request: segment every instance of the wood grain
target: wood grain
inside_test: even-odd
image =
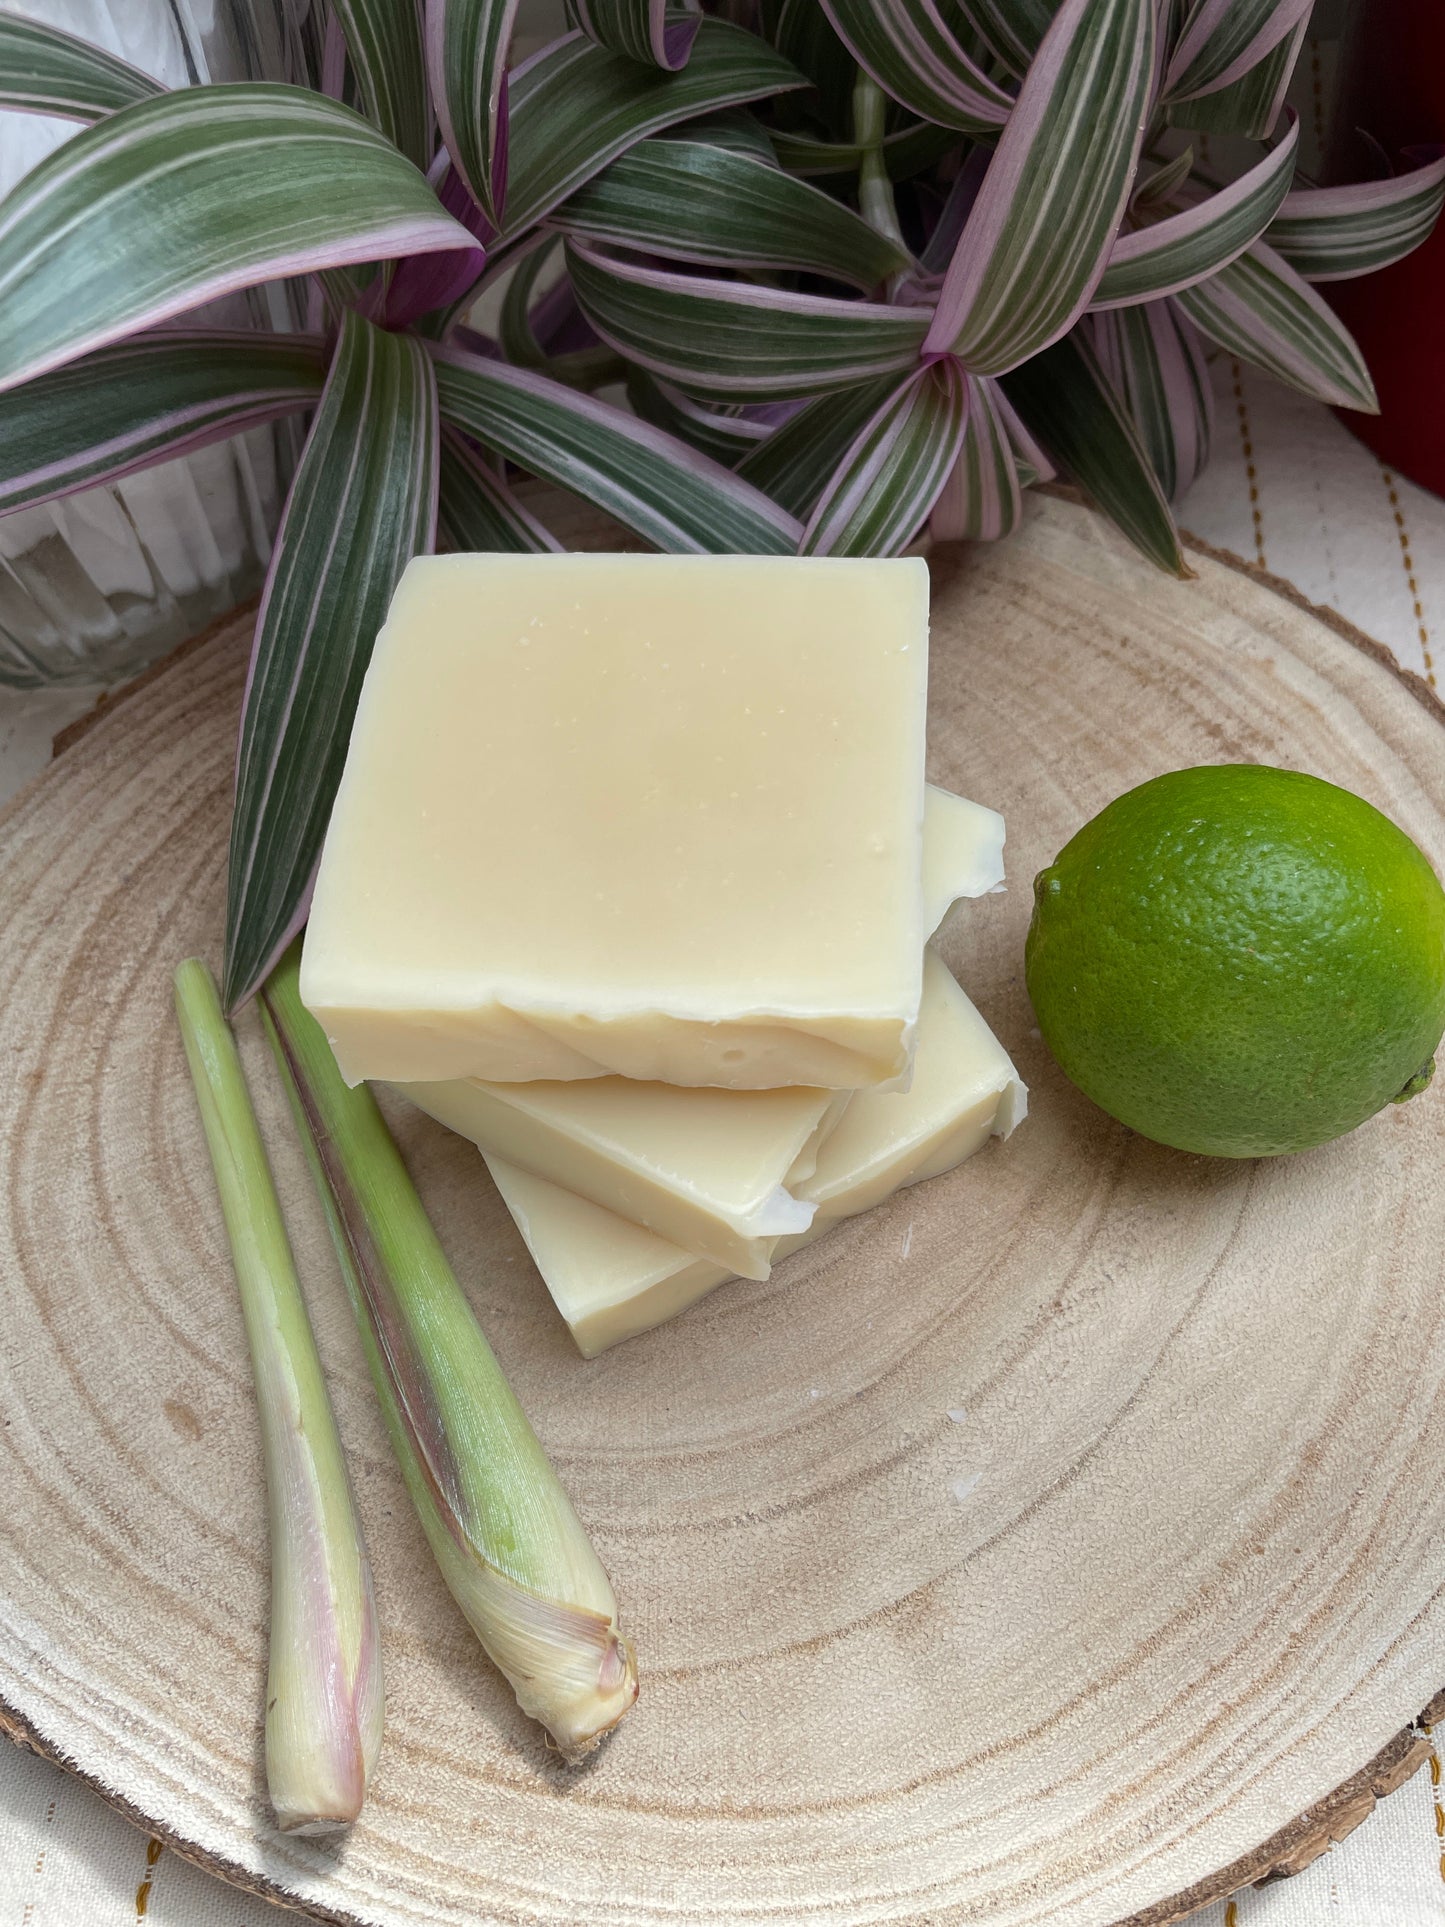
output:
[[[556,1768],[491,1674],[437,1579],[389,1458],[301,1162],[252,1025],[242,1041],[294,1228],[372,1548],[387,1644],[389,1728],[373,1802],[343,1845],[280,1839],[268,1826],[258,1759],[267,1575],[259,1454],[234,1287],[168,1001],[173,962],[218,947],[225,822],[245,625],[221,633],[101,719],[7,814],[0,853],[4,1335],[0,1350],[0,1692],[15,1730],[86,1774],[192,1855],[328,1918],[403,1923],[519,1922],[634,1927],[954,1921],[1013,1927],[1160,1923],[1327,1837],[1409,1762],[1401,1731],[1445,1678],[1445,1307],[1437,1283],[1445,1213],[1445,1104],[1437,1093],[1305,1158],[1221,1165],[1152,1148],[1105,1120],[1057,1076],[1033,1033],[1020,975],[1029,878],[1081,821],[1126,785],[1185,762],[1255,758],[1311,769],[1368,795],[1445,867],[1445,771],[1438,714],[1406,683],[1315,616],[1205,555],[1192,585],[1153,577],[1080,509],[1041,501],[1015,544],[937,558],[930,774],[1007,812],[1012,889],[954,924],[947,953],[1033,1086],[1033,1115],[1014,1139],[798,1255],[770,1283],[729,1285],[675,1325],[586,1364],[573,1353],[474,1154],[417,1115],[394,1111],[403,1149],[500,1354],[598,1540],[643,1658],[642,1704],[589,1770]]]

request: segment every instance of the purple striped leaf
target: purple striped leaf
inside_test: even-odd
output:
[[[789,172],[808,179],[834,180],[851,188],[865,157],[865,148],[857,142],[831,142],[793,129],[773,128],[768,135],[778,161]],[[953,152],[958,142],[949,130],[928,122],[917,122],[884,137],[880,156],[889,179],[898,182],[913,179]]]
[[[1181,291],[1175,298],[1183,311],[1204,334],[1226,350],[1306,394],[1330,405],[1378,413],[1378,404],[1370,375],[1352,337],[1319,295],[1277,254],[1261,241],[1213,278]]]
[[[247,84],[182,89],[127,108],[76,135],[27,174],[0,206],[0,391],[238,288],[309,271],[472,244],[467,231],[443,210],[423,177],[361,117],[326,97],[284,84]]]
[[[440,447],[438,526],[441,542],[455,552],[560,552],[562,546],[519,501],[493,466],[489,465],[465,437],[450,428],[443,428]]]
[[[701,19],[687,66],[674,75],[635,63],[599,47],[578,32],[554,41],[512,72],[510,83],[511,110],[505,236],[510,241],[522,235],[619,155],[649,135],[699,115],[805,87],[805,77],[762,40],[719,18]]]
[[[425,171],[432,157],[433,119],[427,87],[418,9],[410,0],[331,0],[332,15],[342,30],[359,104],[367,119],[413,164]]]
[[[821,0],[824,11],[860,66],[898,103],[927,121],[968,133],[991,133],[1005,123],[1013,105],[1010,95],[971,60],[947,25],[934,0]]]
[[[701,20],[699,14],[669,7],[666,0],[571,0],[577,26],[596,44],[635,62],[674,72],[685,67]]]
[[[327,381],[285,507],[260,608],[241,724],[228,879],[224,990],[228,1010],[251,997],[303,921],[367,663],[397,581],[408,560],[433,546],[438,488],[437,392],[428,355],[417,339],[383,331],[350,312],[344,317]]]
[[[875,412],[845,454],[810,517],[799,549],[803,554],[888,556],[901,552],[925,522],[960,453],[970,409],[970,383],[957,362],[945,357],[918,370]]]
[[[1180,154],[1158,166],[1146,174],[1142,169],[1130,201],[1131,210],[1147,210],[1169,204],[1189,178],[1195,159],[1192,147],[1185,147]]]
[[[1174,303],[1163,301],[1095,316],[1090,324],[1091,338],[1102,369],[1130,417],[1168,499],[1179,502],[1208,461],[1214,422],[1214,399],[1205,350],[1197,332]]]
[[[425,59],[434,105],[448,153],[464,184],[495,228],[501,228],[508,176],[508,84],[506,60],[519,0],[425,0]]]
[[[738,462],[737,474],[759,488],[792,515],[808,517],[855,438],[900,385],[897,374],[877,378],[857,388],[820,397],[795,408],[761,445]]]
[[[566,260],[579,303],[602,339],[631,361],[692,394],[718,400],[794,398],[855,386],[877,375],[914,368],[929,325],[929,310],[826,298],[673,273],[613,257],[578,240],[568,240]]]
[[[696,401],[634,366],[627,369],[627,396],[637,415],[731,468],[744,456],[761,446],[773,432],[771,425],[740,412],[739,408],[720,409]]]
[[[1283,204],[1294,175],[1299,135],[1298,116],[1291,111],[1288,133],[1266,156],[1230,185],[1182,209],[1118,236],[1091,304],[1095,310],[1129,305],[1167,295],[1218,272],[1259,238]]]
[[[433,349],[442,415],[452,426],[526,470],[584,497],[664,551],[704,553],[792,553],[801,535],[801,524],[759,491],[718,464],[630,414],[537,373],[443,347]]]
[[[957,457],[934,506],[929,529],[936,540],[998,540],[1014,532],[1022,514],[1021,479],[1008,424],[997,404],[1000,390],[988,377],[972,379],[966,432]]]
[[[1318,282],[1345,279],[1374,271],[1404,257],[1429,237],[1445,203],[1445,154],[1398,177],[1336,187],[1298,189],[1287,196],[1265,237],[1270,247],[1306,280]]]
[[[1164,116],[1168,123],[1207,134],[1252,139],[1272,138],[1309,27],[1308,13],[1262,59],[1239,78],[1215,90],[1164,104]]]
[[[1036,482],[1046,482],[1055,478],[1057,471],[1051,458],[1030,431],[1008,398],[1001,383],[993,378],[978,377],[975,382],[987,385],[994,409],[1003,422],[1016,456],[1021,483],[1025,488]]]
[[[1005,377],[1002,385],[1008,399],[1061,471],[1075,481],[1139,551],[1161,568],[1181,578],[1189,575],[1168,501],[1140,437],[1098,361],[1083,329],[1077,329]]]
[[[494,230],[456,170],[442,154],[429,175],[442,207],[476,238],[477,246],[404,257],[395,264],[386,293],[382,319],[392,329],[410,325],[435,310],[452,307],[478,282],[487,264],[486,244],[494,237]]]
[[[325,372],[321,342],[314,338],[238,332],[168,330],[108,347],[24,385],[4,403],[5,434],[0,439],[0,515],[114,479],[285,414],[313,406]]]
[[[1154,0],[1064,0],[1031,65],[950,263],[926,345],[928,353],[955,352],[972,373],[998,374],[1037,353],[1066,332],[1087,304],[1106,264],[1130,191],[1146,115],[1154,55]]]
[[[160,84],[144,73],[99,48],[49,25],[0,11],[0,108],[91,122],[163,91]]]
[[[1058,8],[1060,0],[959,0],[959,11],[996,60],[1011,73],[1021,78],[1027,70]]]
[[[1309,17],[1314,0],[1196,0],[1185,18],[1164,78],[1164,95],[1169,102],[1178,102],[1220,90],[1242,79]]]

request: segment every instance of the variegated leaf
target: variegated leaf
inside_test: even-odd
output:
[[[842,138],[852,132],[852,96],[859,69],[818,0],[783,0],[777,11],[776,24],[766,37],[809,79],[813,90],[801,110],[811,121],[819,121],[830,135]],[[792,102],[781,118],[790,123],[801,104]]]
[[[1058,9],[1061,0],[959,0],[959,10],[1002,66],[1019,78],[1025,73]]]
[[[812,400],[771,433],[767,439],[738,463],[737,474],[756,486],[794,516],[806,517],[812,510],[849,447],[900,384],[897,375],[876,378],[856,388]]]
[[[195,449],[243,429],[314,404],[325,372],[319,339],[239,332],[177,330],[137,337],[96,352],[24,385],[3,404],[4,434],[0,438],[0,514],[52,499]]]
[[[632,415],[540,375],[444,347],[433,350],[443,417],[468,435],[527,470],[584,497],[662,549],[675,552],[726,553],[791,553],[802,535],[799,522],[733,473]]]
[[[1142,168],[1130,201],[1131,209],[1146,210],[1163,206],[1170,202],[1189,177],[1194,164],[1193,148],[1187,146],[1174,158],[1161,164],[1146,173]]]
[[[362,679],[398,578],[412,556],[432,547],[436,514],[438,446],[436,390],[428,357],[420,342],[346,314],[318,410],[287,500],[257,621],[251,671],[243,709],[230,847],[225,954],[225,1001],[231,1010],[251,997],[303,920],[320,849],[343,765]]]
[[[1133,304],[1167,295],[1218,272],[1258,239],[1283,204],[1294,175],[1299,133],[1298,117],[1292,113],[1287,134],[1265,157],[1228,186],[1176,212],[1118,236],[1091,304],[1095,310]]]
[[[933,509],[930,528],[935,540],[997,540],[1013,532],[1022,514],[1022,490],[1017,460],[1006,420],[996,404],[1000,391],[989,377],[972,379],[967,426],[962,447]]]
[[[1331,405],[1377,413],[1378,405],[1370,376],[1353,338],[1319,295],[1280,256],[1262,242],[1210,280],[1186,289],[1175,297],[1183,311],[1205,335],[1229,351],[1302,392]]]
[[[1169,500],[1178,502],[1208,461],[1214,422],[1214,398],[1205,351],[1197,332],[1172,302],[1163,301],[1095,316],[1090,336],[1102,367],[1132,421]]]
[[[795,268],[872,289],[909,265],[909,255],[833,198],[769,164],[715,146],[674,139],[639,142],[554,212],[553,223],[567,232],[707,265]]]
[[[731,409],[721,409],[700,403],[637,367],[628,366],[626,384],[628,399],[637,415],[730,468],[744,456],[761,446],[773,432],[772,425]]]
[[[892,556],[904,549],[926,520],[959,455],[969,411],[969,384],[958,363],[948,358],[923,366],[878,409],[846,452],[810,517],[800,548],[803,554]]]
[[[430,90],[446,148],[465,185],[494,228],[500,231],[508,177],[507,135],[508,93],[506,59],[519,0],[425,0],[424,47]]]
[[[747,108],[739,108],[704,116],[661,131],[655,138],[664,140],[677,139],[687,142],[699,142],[758,160],[772,166],[779,165],[768,132]]]
[[[423,177],[359,115],[320,95],[282,84],[245,84],[184,89],[130,106],[76,135],[24,177],[0,207],[0,389],[6,389],[101,346],[244,286],[312,270],[473,244],[467,230],[445,213]]]
[[[1145,556],[1167,571],[1182,577],[1188,574],[1172,513],[1148,454],[1081,328],[1004,377],[1003,391],[1060,470],[1072,478]]]
[[[421,27],[417,6],[410,0],[331,0],[332,11],[343,33],[359,103],[367,118],[417,167],[425,172],[432,158],[433,122],[424,66]]]
[[[530,512],[460,433],[444,427],[440,443],[438,529],[441,542],[456,552],[559,552],[562,546]]]
[[[972,373],[999,373],[1037,353],[1065,332],[1085,307],[1105,266],[1131,187],[1147,106],[1153,64],[1154,0],[1064,0],[1030,68],[953,255],[926,344],[929,353],[956,353]]]
[[[1170,124],[1207,134],[1233,138],[1265,139],[1273,136],[1310,22],[1307,15],[1248,72],[1221,88],[1165,105],[1165,118]]]
[[[1185,18],[1164,78],[1164,95],[1169,102],[1179,102],[1224,88],[1238,81],[1256,67],[1309,16],[1314,0],[1195,0]]]
[[[995,412],[1003,423],[1015,453],[1021,485],[1026,488],[1037,482],[1045,482],[1055,478],[1057,471],[1051,459],[1027,427],[1007,396],[1000,381],[986,377],[976,377],[975,385],[986,384]]]
[[[821,0],[824,11],[860,66],[899,104],[931,122],[969,133],[991,133],[1006,122],[1013,105],[1010,95],[969,59],[932,0]]]
[[[55,28],[12,13],[0,12],[0,108],[91,122],[163,91],[160,84],[144,73],[90,43]]]
[[[873,376],[914,367],[929,324],[928,310],[802,295],[740,282],[715,281],[656,269],[607,255],[574,239],[567,244],[568,267],[579,302],[599,335],[626,357],[693,394],[723,400],[794,398],[855,386]]]
[[[1267,242],[1302,278],[1318,282],[1344,279],[1370,272],[1405,257],[1430,235],[1445,203],[1445,160],[1443,156],[1398,177],[1338,187],[1297,189],[1287,197],[1266,235]]]
[[[571,0],[572,13],[577,25],[594,43],[634,61],[675,72],[686,64],[700,20],[700,14],[668,7],[667,0]]]
[[[598,47],[578,32],[553,43],[514,71],[510,84],[509,178],[505,226],[506,237],[521,235],[634,143],[669,126],[726,107],[804,87],[805,78],[763,41],[723,20],[703,17],[686,67],[676,75],[645,67]]]
[[[547,360],[547,354],[534,332],[531,319],[532,300],[538,278],[552,259],[557,242],[555,237],[545,234],[539,243],[521,258],[508,279],[498,319],[498,336],[505,358],[520,366],[540,366]]]

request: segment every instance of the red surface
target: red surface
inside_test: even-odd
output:
[[[1378,419],[1347,411],[1340,418],[1391,467],[1445,497],[1445,223],[1443,219],[1425,245],[1401,262],[1357,281],[1328,284],[1322,289],[1359,341],[1377,388],[1382,411]],[[1353,34],[1338,108],[1331,179],[1359,178],[1365,153],[1355,130],[1364,127],[1401,165],[1403,147],[1445,142],[1445,0],[1357,0]]]

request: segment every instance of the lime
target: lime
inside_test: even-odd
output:
[[[1298,1151],[1350,1131],[1391,1101],[1413,1096],[1428,1083],[1445,1023],[1445,893],[1422,852],[1399,828],[1360,797],[1313,776],[1254,765],[1195,767],[1160,776],[1119,797],[1083,827],[1038,877],[1026,955],[1027,983],[1043,1036],[1066,1074],[1105,1110],[1146,1137],[1189,1151],[1241,1158]]]

